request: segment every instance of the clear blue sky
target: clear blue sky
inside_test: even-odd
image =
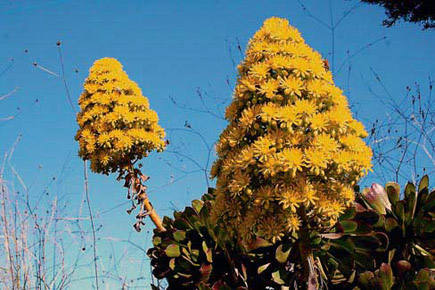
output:
[[[385,107],[368,91],[369,87],[378,92],[383,93],[370,70],[376,70],[393,97],[403,98],[406,86],[416,83],[427,84],[429,78],[435,79],[435,31],[422,31],[418,25],[401,23],[390,29],[380,26],[385,12],[376,6],[356,5],[357,1],[331,0],[333,24],[337,22],[345,12],[354,7],[351,12],[335,30],[335,46],[333,62],[331,31],[312,17],[310,13],[330,26],[331,21],[329,1],[229,1],[225,0],[205,1],[93,1],[0,0],[0,96],[16,89],[15,94],[0,102],[0,118],[16,114],[18,106],[21,113],[13,120],[0,123],[0,153],[4,153],[11,146],[18,134],[22,134],[22,139],[15,151],[12,163],[28,185],[32,184],[30,195],[36,200],[54,175],[58,178],[50,187],[47,202],[56,195],[69,206],[66,211],[70,217],[77,214],[83,190],[83,173],[82,162],[77,156],[77,144],[73,138],[76,131],[75,115],[68,101],[62,78],[57,76],[62,73],[56,41],[61,41],[67,82],[75,108],[88,70],[94,60],[104,57],[114,57],[120,60],[131,79],[137,82],[160,117],[162,126],[167,129],[182,128],[186,121],[211,144],[216,140],[226,123],[210,115],[191,112],[175,107],[169,99],[170,94],[181,104],[196,108],[202,108],[196,92],[200,87],[216,101],[229,103],[236,78],[235,66],[243,57],[237,50],[237,42],[244,49],[248,40],[267,17],[279,16],[288,18],[291,24],[299,29],[308,44],[328,58],[336,72],[349,55],[371,43],[375,44],[359,53],[344,64],[335,78],[336,83],[345,90],[357,116],[367,125],[375,118],[384,119]],[[193,163],[169,152],[153,155],[145,161],[145,172],[153,177],[149,182],[151,199],[161,215],[171,215],[173,207],[180,209],[207,190],[203,173],[185,174],[181,171],[192,171],[197,169]],[[113,250],[106,238],[127,239],[130,235],[133,241],[145,247],[149,246],[149,236],[146,231],[139,234],[132,232],[133,217],[125,214],[126,205],[113,210],[106,210],[125,202],[125,192],[114,176],[99,176],[90,173],[91,202],[97,216],[97,225],[104,225],[98,233],[100,262],[113,271],[109,257]],[[170,138],[172,142],[168,150],[180,150],[202,164],[206,161],[206,151],[200,139],[189,133],[174,131]],[[114,247],[118,259],[128,250],[117,270],[122,277],[135,278],[139,275],[137,263],[144,257],[127,243],[117,242]],[[90,287],[92,280],[84,280],[74,284],[73,290],[82,285]],[[84,269],[77,276],[92,275],[92,268]],[[142,274],[149,280],[148,264]],[[304,3],[310,12],[304,11],[300,3]],[[134,285],[145,285],[147,280]],[[148,221],[146,229],[152,229]]]

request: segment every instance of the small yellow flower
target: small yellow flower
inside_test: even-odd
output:
[[[293,76],[289,76],[285,78],[280,78],[280,83],[283,88],[286,95],[299,96],[301,96],[301,91],[303,88],[303,84],[304,84],[302,80]]]
[[[303,158],[303,153],[301,149],[295,148],[286,148],[284,149],[278,153],[278,157],[281,161],[283,165],[283,171],[290,171],[293,173],[293,177],[296,173],[296,171],[301,171],[304,159]]]
[[[313,97],[317,97],[318,98],[322,96],[326,93],[324,83],[320,80],[314,79],[316,80],[312,80],[307,83],[307,89]]]
[[[309,120],[311,124],[310,125],[311,128],[315,134],[317,134],[326,130],[328,125],[328,120],[327,116],[323,113],[317,113],[319,114],[314,114]]]
[[[356,120],[351,120],[348,124],[349,128],[350,128],[354,131],[356,135],[362,138],[364,138],[368,136],[368,133],[365,131],[364,126],[362,123]]]
[[[297,191],[292,189],[286,189],[282,194],[280,198],[280,202],[278,203],[282,204],[283,209],[285,209],[289,208],[291,212],[295,213],[297,209],[303,201],[303,199]]]
[[[260,92],[262,93],[269,99],[274,97],[279,87],[279,82],[276,80],[272,80],[269,80],[262,84],[261,83]]]
[[[321,149],[309,148],[305,151],[305,157],[306,167],[312,172],[317,175],[323,175],[324,170],[327,166],[329,161],[328,158],[328,153]]]
[[[250,176],[247,174],[240,171],[237,171],[234,175],[229,185],[229,189],[232,194],[237,195],[249,185],[250,181]]]
[[[301,119],[298,115],[297,108],[293,106],[285,106],[278,109],[277,110],[277,114],[276,114],[279,119],[280,120],[286,123],[288,125],[285,127],[291,128],[292,125],[298,125],[301,123]]]
[[[253,65],[251,69],[250,70],[251,75],[261,80],[261,79],[265,79],[268,76],[269,72],[270,69],[268,64],[266,63],[259,63],[254,65]]]
[[[339,147],[338,143],[335,139],[330,136],[326,134],[320,134],[316,136],[315,136],[312,142],[314,146],[318,149],[328,153],[331,154],[337,151]]]
[[[288,226],[288,231],[294,232],[298,231],[301,225],[301,221],[299,217],[296,215],[290,215],[290,217],[288,219],[288,223],[287,228]]]
[[[294,107],[296,114],[303,116],[311,116],[316,113],[317,109],[317,105],[313,102],[308,100],[300,99],[295,102]]]
[[[276,152],[275,144],[276,144],[275,140],[272,139],[267,136],[263,137],[262,137],[255,142],[253,146],[253,150],[254,154],[256,157],[260,157],[260,159],[269,157],[267,156]]]

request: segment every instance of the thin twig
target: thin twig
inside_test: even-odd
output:
[[[93,240],[93,248],[94,262],[95,278],[96,286],[97,290],[99,289],[98,276],[98,270],[97,255],[97,251],[96,232],[94,222],[93,215],[90,203],[89,193],[88,186],[88,181],[87,164],[86,159],[83,163],[84,167],[84,180],[85,178],[84,184],[86,196],[87,205],[91,224]]]

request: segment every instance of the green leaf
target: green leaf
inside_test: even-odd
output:
[[[187,274],[179,272],[178,275],[179,275],[185,278],[189,278],[193,276],[191,274]]]
[[[390,217],[386,219],[385,224],[385,229],[389,232],[391,232],[394,228],[399,227],[399,225],[397,221],[396,220],[396,219]]]
[[[201,218],[206,222],[207,222],[207,226],[209,226],[208,222],[208,218],[210,215],[209,210],[207,206],[203,206],[200,212],[199,213]],[[210,226],[213,227],[215,227],[215,225]]]
[[[332,243],[331,244],[332,246],[337,248],[341,248],[349,252],[349,253],[353,253],[355,249],[355,244],[349,239],[345,240],[336,240]]]
[[[157,236],[154,236],[152,240],[153,245],[156,247],[161,244],[162,240],[161,237]]]
[[[343,214],[339,217],[340,220],[353,219],[355,217],[356,213],[356,209],[354,207],[351,207],[347,208]]]
[[[192,229],[192,225],[186,220],[183,218],[179,218],[175,220],[174,223],[175,228],[179,229],[184,230]]]
[[[405,221],[405,216],[404,201],[402,200],[398,202],[397,202],[395,206],[394,211],[396,215],[402,223],[403,222]]]
[[[200,200],[193,200],[192,202],[192,206],[196,211],[198,213],[200,212],[204,204],[204,202]]]
[[[282,264],[286,262],[290,253],[291,249],[291,247],[289,247],[287,251],[283,251],[283,244],[281,244],[277,247],[275,256],[277,261]]]
[[[263,247],[267,247],[272,245],[271,243],[264,239],[257,237],[252,243],[248,244],[244,244],[244,246],[247,250],[249,252],[257,249]]]
[[[173,238],[174,236],[175,241],[179,242],[183,241],[186,237],[186,232],[182,230],[178,230],[173,233]]]
[[[367,271],[359,275],[358,281],[364,286],[368,288],[371,283],[371,282],[374,278],[374,273],[369,271]]]
[[[358,223],[353,221],[345,220],[344,220],[340,222],[340,223],[342,227],[344,232],[347,233],[354,232],[358,227]]]
[[[164,216],[163,219],[163,224],[164,226],[168,226],[172,224],[173,222],[174,221],[170,218],[166,216]]]
[[[388,264],[390,264],[393,259],[396,252],[396,249],[393,249],[389,251],[388,254]]]
[[[263,265],[259,267],[258,266],[257,273],[257,274],[261,274],[263,272],[268,268],[271,263],[268,263]]]
[[[175,258],[171,258],[173,259],[170,259],[169,264],[169,268],[172,270],[176,269],[175,268],[175,263],[176,259]]]
[[[421,269],[418,273],[415,279],[415,283],[417,284],[417,289],[420,290],[424,290],[429,289],[430,275],[430,274],[429,270],[425,269]]]
[[[418,188],[419,193],[420,192],[424,190],[422,189],[428,189],[429,185],[429,179],[428,175],[424,175],[420,181]]]
[[[393,206],[400,200],[400,185],[394,182],[388,182],[385,186],[387,193],[388,197],[390,201]]]
[[[435,229],[435,220],[432,221],[427,223],[426,227],[425,228],[425,232],[430,233],[432,233]]]
[[[207,261],[210,263],[212,263],[213,259],[212,258],[212,249],[208,248],[206,243],[205,242],[204,240],[202,243],[202,248],[206,256]]]
[[[201,264],[200,270],[199,270],[201,274],[200,281],[203,282],[207,282],[209,279],[212,272],[212,268],[213,268],[211,264],[203,264],[202,266]]]
[[[390,290],[392,287],[394,282],[393,273],[391,268],[388,264],[384,263],[383,262],[381,266],[379,272],[382,283],[382,290]]]
[[[207,285],[202,283],[198,285],[198,290],[210,290],[213,288],[211,288]]]
[[[406,224],[410,224],[412,221],[414,217],[417,199],[417,193],[416,193],[414,184],[410,183],[408,183],[405,188],[405,193],[406,205],[406,214],[405,212],[406,218]]]
[[[179,257],[181,255],[180,248],[178,245],[172,244],[165,249],[165,253],[167,257],[174,258]]]
[[[432,191],[427,198],[427,199],[424,205],[422,205],[421,210],[426,211],[432,211],[435,206],[435,191]]]
[[[282,285],[286,282],[282,280],[280,275],[280,271],[279,270],[272,273],[272,278],[274,282],[280,285]]]
[[[189,258],[192,256],[186,255],[185,255],[184,251],[182,256],[181,254],[181,257],[192,265],[196,267],[198,267],[201,265],[197,263],[196,263],[191,259]]]
[[[408,182],[405,187],[405,198],[406,198],[414,192],[415,192],[415,185],[413,183],[409,182]]]

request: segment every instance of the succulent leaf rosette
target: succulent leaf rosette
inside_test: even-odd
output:
[[[165,148],[164,131],[158,124],[158,117],[156,112],[150,109],[148,99],[144,96],[137,84],[129,79],[120,62],[113,58],[103,58],[96,61],[90,69],[89,75],[84,84],[84,90],[79,99],[79,103],[81,110],[77,117],[79,128],[76,138],[80,145],[79,155],[86,160],[90,160],[92,171],[105,174],[121,171],[143,157],[147,156],[153,150],[161,151]]]
[[[239,66],[239,75],[232,102],[226,111],[228,126],[221,135],[216,147],[218,158],[212,169],[211,176],[217,178],[216,201],[212,213],[212,219],[223,224],[227,229],[230,236],[237,236],[247,241],[259,236],[273,242],[281,239],[284,235],[297,231],[308,223],[314,228],[330,227],[354,200],[354,184],[371,169],[372,151],[363,140],[367,135],[363,125],[352,117],[348,102],[341,89],[334,85],[333,77],[321,55],[306,44],[298,31],[284,19],[273,17],[266,20],[261,28],[249,42],[245,58]]]

